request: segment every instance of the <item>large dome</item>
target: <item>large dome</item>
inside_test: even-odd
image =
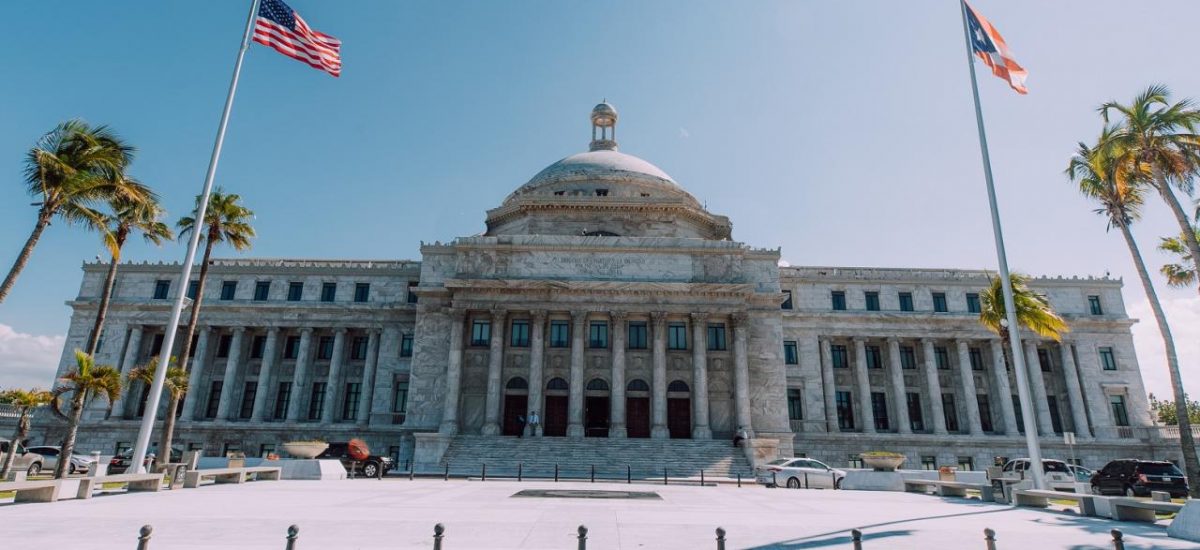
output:
[[[614,150],[602,149],[571,155],[546,167],[508,197],[506,203],[525,195],[568,195],[584,193],[591,195],[602,186],[609,196],[644,197],[685,197],[694,202],[694,198],[680,187],[668,174],[653,164],[641,158]]]

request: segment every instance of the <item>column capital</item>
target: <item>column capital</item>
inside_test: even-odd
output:
[[[466,315],[466,310],[462,308],[448,307],[444,309],[445,315],[451,319],[455,321],[460,322],[464,320]]]
[[[210,325],[198,326],[198,331],[202,333],[211,333],[213,328],[214,327],[208,326]],[[134,329],[140,332],[142,329],[142,325],[131,325]]]
[[[539,324],[544,323],[547,317],[547,311],[539,309],[537,310],[531,310],[530,315],[533,322]]]
[[[244,333],[247,329],[247,327],[241,326],[235,326],[237,327],[232,327],[231,331],[235,334],[237,334]]]
[[[625,311],[611,311],[610,314],[611,320],[615,323],[625,323],[628,319],[629,313]]]
[[[303,327],[299,329],[302,336],[311,336],[311,335],[314,331],[315,330],[311,327]]]
[[[578,325],[585,322],[590,312],[586,310],[571,310],[570,315],[574,324]]]
[[[336,335],[340,336],[344,336],[348,331],[348,329],[344,327],[339,327],[334,330],[335,334]]]
[[[890,336],[886,338],[886,341],[890,347],[894,345],[897,346],[899,345],[899,338],[895,336]]]
[[[698,324],[706,322],[709,316],[709,314],[705,312],[694,312],[689,315],[691,320],[694,324]]]
[[[932,346],[936,344],[936,340],[932,338],[921,338],[920,340],[922,344],[923,345]]]
[[[504,321],[508,313],[506,309],[499,307],[493,307],[490,311],[493,322],[497,324],[502,324]]]
[[[269,335],[273,334],[278,336],[279,332],[280,334],[281,328],[276,326],[271,326],[273,327],[268,327],[267,331]]]
[[[667,320],[668,313],[664,311],[655,311],[650,313],[650,317],[652,321],[655,326],[664,326]]]
[[[731,321],[735,328],[740,328],[745,327],[749,320],[749,314],[743,311],[739,311],[732,314],[730,316]]]

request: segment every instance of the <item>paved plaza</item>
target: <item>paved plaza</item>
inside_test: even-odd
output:
[[[132,550],[139,526],[148,523],[155,527],[150,549],[282,549],[288,524],[300,525],[299,548],[364,549],[430,548],[434,523],[444,523],[446,549],[574,549],[576,528],[582,523],[590,529],[588,548],[715,549],[714,530],[718,525],[728,530],[728,548],[849,548],[849,529],[859,528],[866,534],[864,549],[983,549],[982,531],[986,526],[997,530],[999,550],[1111,548],[1109,529],[1120,528],[1126,535],[1126,549],[1195,548],[1195,543],[1167,538],[1166,527],[1078,517],[1068,512],[1050,512],[904,493],[768,489],[754,486],[705,487],[607,483],[408,480],[397,479],[324,482],[285,481],[215,486],[157,493],[98,496],[90,501],[63,501],[53,504],[0,505],[0,539],[16,548],[46,547]],[[512,497],[518,491],[571,490],[656,492],[661,499],[565,498]]]

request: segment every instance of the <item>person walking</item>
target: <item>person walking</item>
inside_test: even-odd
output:
[[[527,421],[524,415],[518,414],[516,421],[518,425],[518,430],[517,437],[519,438],[523,437],[524,432]]]
[[[540,417],[537,410],[530,412],[527,420],[530,431],[530,436],[537,436],[538,434],[537,430],[539,429],[540,425]]]

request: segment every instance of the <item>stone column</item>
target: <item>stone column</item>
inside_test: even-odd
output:
[[[502,392],[501,383],[504,349],[504,340],[506,311],[500,308],[492,309],[492,316],[487,381],[486,385],[485,420],[481,430],[482,435],[496,435],[500,433],[500,409]]]
[[[994,376],[997,384],[997,392],[1001,393],[999,406],[1003,416],[1006,435],[1019,435],[1020,427],[1017,422],[1012,398],[1013,394],[1009,378],[1008,371],[1004,356],[1004,343],[997,338],[989,341],[993,363]]]
[[[907,408],[907,400],[898,339],[894,338],[887,338],[888,347],[890,376],[894,396],[893,401],[895,405],[897,426],[897,432],[901,434],[912,434],[911,423]]]
[[[345,354],[344,349],[347,332],[347,328],[337,328],[335,332],[332,355],[330,363],[326,385],[326,394],[324,406],[321,417],[321,422],[328,424],[333,423],[337,418],[337,399],[341,378],[341,372],[344,362]]]
[[[136,364],[139,358],[140,351],[144,334],[144,328],[140,325],[133,325],[126,352],[120,366],[121,374],[123,379]],[[126,388],[121,391],[116,402],[114,402],[111,409],[118,418],[125,418],[125,401],[124,396],[133,392],[133,388]]]
[[[820,339],[821,370],[824,408],[828,433],[835,433],[840,431],[836,406],[836,385],[831,353],[831,344],[829,339]]]
[[[209,345],[213,328],[208,326],[198,327],[197,345],[194,349],[193,358],[190,362],[190,367],[188,385],[188,391],[184,399],[184,411],[181,417],[183,421],[191,421],[199,418],[201,405],[200,392],[204,371],[208,363]]]
[[[1064,340],[1059,344],[1064,378],[1070,404],[1075,433],[1078,438],[1087,438],[1091,436],[1077,370],[1069,341]]]
[[[286,420],[295,422],[302,420],[304,397],[304,390],[311,362],[311,345],[313,329],[308,327],[300,329],[300,337],[299,348],[295,362],[292,388]]]
[[[459,430],[458,414],[461,389],[464,321],[465,317],[465,311],[458,308],[450,308],[445,312],[450,323],[449,350],[447,361],[443,416],[438,432],[444,435],[456,435]]]
[[[267,404],[272,383],[272,373],[277,357],[277,345],[280,329],[275,326],[268,330],[258,377],[257,388],[252,417],[252,421],[261,422],[266,420]]]
[[[857,380],[863,433],[876,433],[871,399],[870,384],[865,353],[865,341],[856,337],[854,341],[855,351],[855,373]]]
[[[652,312],[651,316],[653,328],[652,369],[651,428],[651,438],[669,438],[669,431],[666,424],[666,389],[667,385],[666,362],[666,350],[667,314],[663,312]]]
[[[610,416],[609,438],[623,438],[627,436],[626,423],[626,358],[627,336],[627,312],[617,311],[611,313],[612,321],[611,355],[612,361],[611,371]]]
[[[245,327],[233,327],[232,332],[232,337],[222,382],[222,390],[219,401],[216,420],[225,421],[230,419],[232,402],[236,387],[237,378],[241,367],[242,351],[242,342],[246,331]]]
[[[706,341],[707,313],[693,313],[691,316],[693,340],[693,370],[692,403],[693,408],[692,419],[692,439],[711,439],[711,430],[709,426],[709,405],[708,401]]]
[[[744,428],[750,436],[754,438],[754,432],[750,407],[750,380],[749,376],[748,343],[749,315],[743,311],[731,315],[734,335],[734,372],[736,429]]]
[[[545,342],[544,331],[547,315],[544,310],[533,310],[531,314],[531,340],[527,406],[528,413],[537,412],[542,423],[544,423],[543,399],[542,395],[545,384],[543,379]],[[528,435],[536,437],[542,436],[542,426],[540,422],[536,428],[529,426]]]
[[[939,375],[936,361],[933,341],[928,339],[922,339],[922,346],[925,371],[927,382],[933,429],[934,433],[940,435],[947,434]]]
[[[962,387],[964,404],[967,412],[967,422],[970,435],[982,435],[981,417],[979,409],[973,370],[970,363],[969,344],[966,340],[958,340],[957,345],[959,368]]]
[[[1036,418],[1041,436],[1053,436],[1054,432],[1048,405],[1048,396],[1045,384],[1045,380],[1041,369],[1037,351],[1037,343],[1032,340],[1024,340],[1027,372],[1029,377],[1034,408],[1036,409]]]
[[[584,353],[586,326],[588,311],[572,311],[572,343],[570,360],[568,418],[567,437],[584,437],[583,417],[584,411]]]
[[[361,395],[360,399],[357,423],[361,426],[369,426],[375,387],[375,380],[380,342],[380,331],[376,329],[369,330],[367,355],[363,370]]]

